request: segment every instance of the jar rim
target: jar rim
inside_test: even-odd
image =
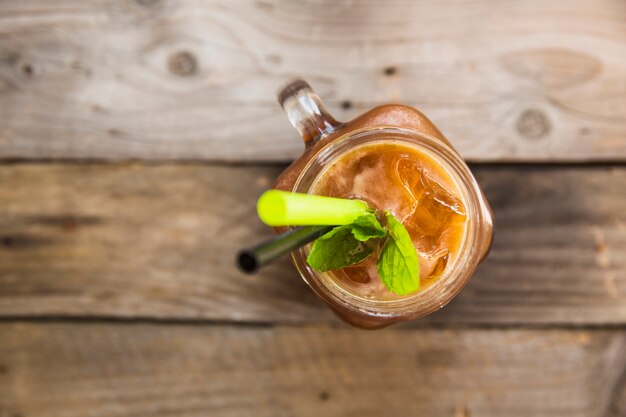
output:
[[[361,144],[356,142],[361,141],[365,144],[371,142],[393,140],[415,148],[434,157],[438,163],[443,162],[443,168],[454,180],[463,196],[468,215],[466,230],[454,263],[446,268],[447,272],[428,288],[408,297],[394,300],[377,300],[359,296],[344,289],[333,280],[324,278],[324,274],[313,270],[306,262],[305,248],[300,248],[292,253],[293,260],[300,274],[307,283],[319,296],[338,308],[371,316],[394,318],[417,317],[429,314],[441,308],[454,298],[466,283],[480,261],[480,251],[473,249],[479,246],[483,234],[484,214],[480,189],[466,164],[454,149],[442,140],[412,129],[393,126],[375,126],[352,131],[335,139],[315,153],[309,160],[294,183],[293,191],[310,193],[315,181],[324,170],[324,164],[335,161]]]

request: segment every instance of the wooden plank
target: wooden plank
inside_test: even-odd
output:
[[[622,371],[622,375],[620,380],[615,385],[611,395],[611,399],[607,409],[606,417],[621,417],[626,415],[626,367]]]
[[[238,249],[270,237],[272,232],[255,217],[255,200],[282,168],[254,166],[240,167],[189,165],[80,165],[20,164],[0,166],[0,316],[142,317],[149,318],[259,322],[324,322],[335,319],[300,279],[288,259],[268,267],[254,277],[241,274],[234,266],[234,255]],[[503,324],[625,324],[626,316],[626,167],[517,167],[489,166],[474,169],[496,213],[496,237],[491,255],[464,290],[448,307],[424,322]]]
[[[95,1],[63,0],[52,2],[25,0],[0,2],[0,158],[192,159],[285,161],[296,157],[303,148],[274,99],[276,89],[292,76],[301,75],[313,83],[338,119],[347,120],[381,102],[402,102],[417,106],[430,116],[466,157],[475,161],[563,161],[624,160],[626,153],[626,3],[621,0],[541,0],[431,1],[376,0],[367,2],[203,1]]]
[[[248,328],[244,327],[125,324],[17,324],[0,324],[2,339],[0,346],[0,412],[8,416],[46,417],[63,416],[212,416],[415,416],[602,417],[611,399],[612,388],[624,365],[626,341],[624,331],[597,331],[386,330],[374,332],[325,328]]]

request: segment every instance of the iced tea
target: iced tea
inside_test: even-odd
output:
[[[397,219],[403,223],[410,235],[418,254],[420,271],[420,289],[415,293],[426,290],[436,282],[455,261],[466,232],[467,220],[466,208],[457,184],[438,162],[424,152],[408,145],[387,141],[367,144],[356,148],[343,155],[320,173],[312,188],[314,194],[363,200],[380,213],[390,210]],[[378,251],[359,264],[328,273],[332,280],[345,290],[360,297],[385,301],[410,297],[416,293],[402,296],[393,293],[384,286],[376,271]]]

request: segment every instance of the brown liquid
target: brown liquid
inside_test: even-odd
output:
[[[458,188],[452,179],[437,162],[423,152],[409,146],[389,142],[362,146],[345,154],[327,168],[320,176],[313,188],[314,194],[361,199],[382,213],[389,209],[407,228],[419,257],[421,287],[419,291],[424,291],[441,277],[448,266],[454,263],[466,230],[466,212]],[[361,263],[328,273],[343,288],[359,296],[381,300],[389,300],[403,298],[387,290],[375,271],[378,251]]]

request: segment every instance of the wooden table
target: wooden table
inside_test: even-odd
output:
[[[0,1],[0,417],[227,416],[422,416],[437,417],[518,416],[617,417],[626,415],[626,4],[623,0],[329,1],[56,0]],[[338,119],[346,120],[381,102],[405,102],[426,111],[466,157],[493,206],[498,226],[492,253],[460,296],[442,311],[427,318],[377,331],[354,330],[336,319],[309,290],[286,259],[253,276],[242,275],[233,266],[236,249],[271,235],[254,214],[255,199],[303,148],[274,99],[275,89],[294,75],[303,76],[315,87]]]

